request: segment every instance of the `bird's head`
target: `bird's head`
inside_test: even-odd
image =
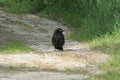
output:
[[[58,27],[55,31],[55,32],[60,33],[64,32],[66,30],[59,28]]]

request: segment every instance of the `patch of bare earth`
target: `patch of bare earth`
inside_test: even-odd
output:
[[[0,54],[0,65],[3,66],[12,66],[19,67],[22,65],[24,65],[26,67],[33,68],[37,68],[41,70],[35,71],[13,71],[15,72],[4,71],[6,72],[2,71],[0,73],[0,79],[5,80],[83,80],[84,78],[88,78],[93,75],[95,74],[99,74],[103,73],[95,66],[95,63],[103,62],[109,58],[109,56],[104,54],[99,51],[93,51],[88,44],[76,42],[76,41],[69,40],[67,39],[67,35],[69,35],[69,29],[57,22],[49,20],[50,19],[40,18],[38,16],[30,14],[24,14],[20,15],[14,14],[8,14],[3,11],[3,9],[0,9],[0,44],[2,45],[6,44],[10,41],[15,40],[19,40],[23,42],[30,47],[34,49],[34,51],[30,53],[10,54]],[[66,42],[64,46],[64,51],[60,51],[54,50],[54,49],[51,43],[51,37],[53,33],[54,30],[59,27],[67,30],[66,31],[64,34],[66,38]],[[18,23],[18,22],[22,22],[32,27],[30,28],[26,28],[22,26],[24,25],[18,24]],[[53,69],[63,71],[65,72],[52,72]],[[69,74],[64,71],[71,71]],[[74,72],[75,70],[77,74],[73,74]],[[43,68],[45,71],[41,71]],[[46,71],[48,70],[50,70],[51,71]]]

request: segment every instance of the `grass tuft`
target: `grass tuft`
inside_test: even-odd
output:
[[[22,52],[31,52],[33,50],[27,46],[26,45],[19,41],[13,41],[3,47],[1,50],[1,53],[6,54],[14,54]]]

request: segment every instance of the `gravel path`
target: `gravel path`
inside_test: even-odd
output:
[[[87,78],[90,77],[89,75],[99,74],[102,73],[94,64],[95,63],[102,62],[109,58],[109,56],[104,54],[99,51],[93,51],[88,44],[84,43],[76,42],[77,41],[68,40],[67,38],[70,33],[69,29],[57,22],[44,18],[39,18],[38,16],[30,14],[23,14],[19,15],[15,14],[9,14],[5,13],[3,9],[0,9],[0,44],[3,45],[8,43],[13,40],[19,40],[35,50],[35,51],[30,53],[10,54],[0,54],[0,65],[10,67],[8,66],[20,67],[21,65],[25,65],[23,66],[31,68],[48,69],[64,70],[69,70],[69,69],[73,71],[77,69],[84,69],[89,73],[86,73],[83,71],[79,72],[78,74],[74,74],[70,73],[69,74],[61,72],[43,71],[15,71],[15,70],[11,72],[4,70],[0,72],[0,80],[83,80],[83,78]],[[54,49],[51,43],[51,37],[53,33],[54,30],[59,27],[64,29],[66,30],[64,34],[66,38],[66,43],[64,47],[64,51],[62,52],[54,50]],[[30,26],[32,27],[28,28],[23,27],[24,25],[19,24],[21,23],[21,22]],[[81,74],[84,72],[85,74]]]
[[[87,78],[87,76],[76,74],[69,74],[61,73],[47,72],[22,72],[18,71],[20,72],[15,72],[11,74],[12,73],[0,74],[0,80],[82,80],[83,76],[85,78]]]

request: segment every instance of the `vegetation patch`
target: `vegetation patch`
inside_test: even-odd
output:
[[[6,8],[4,9],[8,12],[11,13],[15,13],[19,14],[24,13],[35,13],[39,11],[44,10],[42,9],[46,7],[45,6],[42,0],[31,0],[33,1],[29,0],[4,0],[4,4]]]
[[[119,74],[120,76],[120,72],[116,72],[112,71],[110,72],[108,72],[104,74],[98,75],[95,76],[89,79],[85,79],[88,80],[119,80],[120,78]]]
[[[90,0],[92,1],[84,0],[78,0],[70,1],[72,0],[67,1],[61,0],[63,1],[59,1],[57,0],[57,2],[53,0],[53,1],[47,3],[47,8],[42,11],[42,14],[47,14],[49,18],[59,21],[66,25],[69,28],[73,28],[73,26],[76,30],[76,34],[75,32],[71,37],[72,38],[79,41],[88,41],[106,34],[107,33],[111,34],[114,30],[114,26],[119,20],[120,19],[119,10],[118,10],[120,6],[118,4],[120,1],[116,0],[110,0],[109,2],[105,0],[99,1],[101,0]],[[113,9],[114,8],[116,9]]]
[[[106,62],[102,63],[98,65],[101,70],[105,71],[105,74],[100,75],[96,75],[93,80],[99,80],[97,79],[102,80],[119,80],[120,78],[119,74],[120,76],[120,27],[119,29],[120,25],[119,24],[115,27],[119,27],[117,28],[116,28],[114,32],[111,34],[107,34],[103,36],[95,38],[91,43],[94,48],[96,47],[100,48],[98,47],[102,47],[103,48],[103,52],[107,54],[112,56],[112,58]]]
[[[104,47],[114,47],[115,45],[119,45],[120,43],[120,29],[117,30],[115,30],[112,34],[108,34],[110,33],[104,35],[100,37],[97,37],[94,39],[93,40],[91,43],[93,47],[101,47],[99,46]]]
[[[1,50],[1,53],[6,54],[14,54],[24,52],[31,52],[33,50],[27,46],[23,43],[19,41],[13,41],[3,47]]]

